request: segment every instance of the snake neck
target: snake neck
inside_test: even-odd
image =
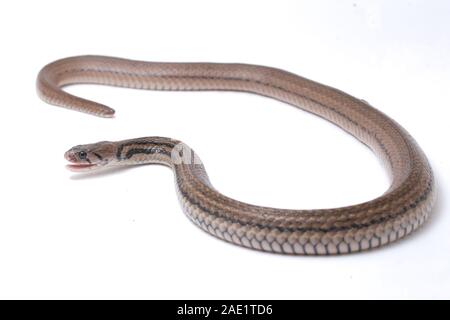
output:
[[[173,139],[162,137],[145,137],[141,138],[120,141],[116,143],[116,152],[115,156],[117,164],[124,165],[149,164],[155,163],[158,164],[163,164],[173,168],[174,161],[173,160],[174,156],[173,154],[177,147],[181,142]]]
[[[213,187],[211,184],[203,164],[197,154],[191,148],[181,141],[163,137],[145,137],[117,142],[116,156],[118,164],[123,165],[158,164],[165,165],[172,168],[175,174],[177,183],[180,186],[194,182],[199,186],[205,187],[209,189]]]
[[[115,155],[117,163],[124,165],[149,164],[155,163],[166,165],[174,169],[187,166],[192,168],[203,167],[201,160],[193,150],[183,142],[169,138],[161,137],[144,137],[142,138],[138,138],[116,142],[116,148]]]

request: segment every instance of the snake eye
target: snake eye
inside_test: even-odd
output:
[[[87,153],[84,151],[80,151],[79,153],[78,151],[78,156],[80,160],[85,160],[87,157]]]

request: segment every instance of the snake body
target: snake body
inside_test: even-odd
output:
[[[104,105],[74,96],[62,90],[63,86],[81,83],[87,83],[154,90],[220,90],[249,92],[279,100],[317,115],[335,124],[369,146],[384,162],[391,176],[391,186],[382,196],[364,203],[332,209],[292,210],[258,206],[237,201],[222,194],[213,187],[201,161],[194,151],[178,140],[161,137],[148,137],[115,142],[106,141],[74,147],[64,154],[71,163],[70,168],[76,171],[92,170],[117,165],[132,165],[148,163],[159,163],[170,167],[174,170],[177,193],[183,209],[187,216],[203,230],[221,239],[246,247],[264,251],[291,254],[318,255],[341,254],[372,249],[403,238],[424,223],[431,211],[435,197],[435,189],[432,171],[426,157],[414,139],[397,123],[365,102],[336,89],[275,68],[243,64],[198,63],[169,63],[147,62],[100,56],[80,56],[62,59],[49,64],[40,71],[37,80],[37,90],[40,97],[48,103],[104,117],[112,117],[114,110]]]

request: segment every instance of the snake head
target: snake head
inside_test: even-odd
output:
[[[93,170],[102,168],[114,162],[116,158],[115,157],[116,148],[113,142],[106,141],[96,143],[81,145],[76,146],[72,148],[65,153],[65,159],[71,163],[66,166],[69,170],[77,172],[81,172]]]

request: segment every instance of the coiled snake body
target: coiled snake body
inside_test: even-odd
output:
[[[277,99],[325,118],[356,137],[371,148],[384,162],[392,177],[390,188],[380,197],[364,203],[333,209],[299,210],[278,209],[253,205],[234,200],[220,193],[213,187],[199,158],[192,150],[178,140],[160,137],[148,137],[116,142],[107,141],[73,147],[64,155],[71,163],[68,167],[75,171],[86,171],[117,165],[131,165],[147,163],[159,163],[171,167],[175,174],[178,196],[185,213],[194,223],[207,232],[217,237],[236,244],[259,250],[279,253],[312,255],[341,254],[371,249],[400,239],[419,227],[428,217],[435,198],[433,174],[425,155],[411,136],[396,122],[363,101],[338,90],[281,70],[261,66],[241,64],[191,63],[160,63],[137,61],[101,56],[80,56],[58,60],[44,67],[39,74],[37,81],[37,92],[43,100],[49,103],[104,117],[112,117],[114,110],[106,106],[71,95],[60,88],[66,85],[81,83],[89,83],[155,90],[224,90],[249,92]]]

